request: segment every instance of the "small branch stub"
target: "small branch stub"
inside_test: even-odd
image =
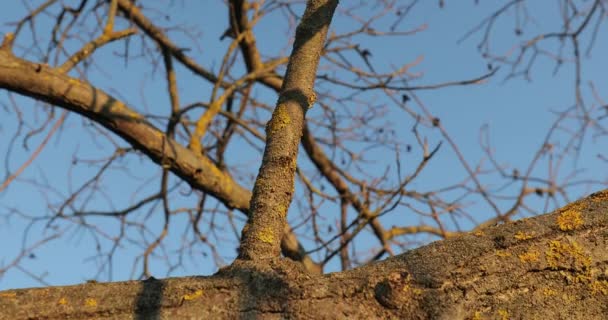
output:
[[[2,44],[0,46],[0,50],[9,51],[9,53],[12,49],[12,46],[15,38],[15,34],[10,32],[5,34]]]

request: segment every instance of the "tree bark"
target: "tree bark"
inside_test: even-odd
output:
[[[608,313],[608,189],[568,205],[550,214],[491,227],[434,243],[386,260],[349,271],[318,276],[311,275],[289,260],[272,260],[268,263],[238,262],[212,276],[109,283],[88,283],[76,286],[0,291],[0,319],[293,319],[519,319],[604,319]]]
[[[243,230],[239,258],[249,260],[274,258],[280,256],[282,235],[287,222],[287,214],[294,192],[295,171],[299,146],[302,135],[306,113],[316,100],[314,85],[317,69],[329,27],[338,2],[337,0],[309,0],[303,16],[297,28],[293,48],[277,104],[272,116],[266,127],[266,144],[261,167],[254,186],[251,202],[251,214]]]

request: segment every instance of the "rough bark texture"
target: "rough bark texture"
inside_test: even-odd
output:
[[[302,135],[306,112],[315,102],[314,84],[317,68],[332,18],[338,2],[337,0],[307,1],[307,6],[301,21],[297,28],[293,48],[277,104],[272,116],[266,127],[266,144],[262,164],[254,188],[251,203],[251,214],[243,230],[239,258],[244,259],[265,259],[279,256],[281,248],[281,236],[287,222],[287,212],[294,193],[294,179],[299,145]]]
[[[489,228],[431,244],[390,259],[350,271],[319,276],[310,275],[288,260],[271,260],[264,263],[241,261],[211,277],[197,277],[101,284],[89,283],[78,286],[0,291],[0,319],[287,319],[524,319],[604,319],[608,311],[608,190],[592,195],[549,214]]]

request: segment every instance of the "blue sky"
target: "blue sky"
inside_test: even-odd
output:
[[[497,158],[510,168],[526,169],[556,116],[552,111],[563,110],[574,104],[574,68],[568,63],[557,74],[553,74],[554,63],[540,58],[534,66],[531,81],[516,79],[504,81],[508,71],[505,66],[484,85],[415,92],[417,96],[443,124],[468,162],[474,166],[484,158],[479,142],[481,128],[487,124]],[[62,129],[23,175],[0,196],[0,268],[14,259],[20,249],[56,232],[45,223],[28,224],[14,215],[5,218],[12,209],[38,218],[51,213],[46,203],[57,203],[90,178],[98,164],[84,161],[115,150],[108,139],[82,130],[89,122],[72,113]],[[426,23],[427,30],[408,37],[381,37],[361,39],[361,43],[372,51],[371,63],[380,71],[424,57],[412,71],[422,73],[422,77],[414,81],[414,85],[430,84],[478,77],[487,72],[486,63],[476,48],[481,36],[477,34],[458,44],[458,39],[496,8],[496,4],[485,2],[474,6],[473,1],[449,2],[443,10],[438,9],[436,1],[424,1],[416,6],[413,14],[400,26],[407,31]],[[135,257],[141,253],[141,248],[127,241],[116,251],[111,268],[102,268],[105,261],[95,254],[97,244],[89,231],[69,224],[58,224],[57,228],[67,230],[60,239],[45,244],[23,263],[27,271],[40,276],[50,285],[76,284],[95,277],[103,281],[124,280],[139,276],[138,264],[133,268]],[[159,114],[168,111],[162,67],[152,72],[143,59],[130,61],[126,66],[116,55],[123,47],[110,45],[95,53],[96,64],[89,74],[90,83],[115,95],[141,112]],[[107,192],[92,195],[87,207],[108,210],[128,206],[134,198],[146,196],[158,189],[159,169],[144,157],[132,156],[117,163],[99,184]],[[216,41],[227,26],[224,5],[218,1],[196,1],[186,7],[178,3],[168,14],[172,20],[158,23],[168,25],[175,21],[198,28],[201,47],[188,52],[204,65],[218,67],[227,42]],[[514,36],[514,15],[509,13],[497,23],[494,47],[500,53],[531,35],[553,29],[559,24],[557,7],[531,1],[530,11],[536,20],[525,26],[523,37]],[[455,155],[445,142],[431,165],[411,187],[427,190],[459,181],[466,177],[466,172],[455,161]],[[579,168],[586,169],[580,176],[607,181],[606,163],[598,160],[597,153],[607,149],[605,140],[593,141],[590,133],[577,163],[568,160],[561,169],[564,176]],[[264,21],[255,28],[258,43],[264,56],[275,57],[290,50],[286,28],[276,24],[277,18]],[[159,259],[152,267],[152,274],[158,277],[213,273],[218,267],[209,259],[210,252],[202,250],[185,259],[184,266],[173,270]],[[595,82],[600,97],[606,97],[605,61],[600,58],[608,56],[608,40],[599,36],[591,56],[584,59],[583,80]],[[178,65],[178,82],[183,105],[208,98],[210,90]],[[227,160],[251,175],[259,165],[259,156],[237,143],[230,152],[233,157]],[[21,270],[13,268],[0,277],[0,289],[39,286],[44,285]],[[6,154],[10,137],[18,130],[12,108],[0,109],[0,153]],[[25,15],[26,11],[22,4],[16,1],[0,10],[0,36],[15,28],[7,24]],[[16,142],[8,164],[13,171],[25,161],[44,135],[31,138],[29,151]],[[397,127],[399,140],[412,141],[411,122],[392,110],[384,120]],[[215,236],[227,264],[234,255],[235,241],[229,239],[230,228],[225,227]],[[31,100],[12,95],[30,124],[44,116]],[[188,221],[181,215],[173,219],[174,235],[168,242],[168,257],[181,244],[180,230],[185,229]],[[111,219],[88,219],[89,224],[107,231],[109,237],[117,235],[119,224]],[[161,208],[151,208],[147,227],[157,233],[161,227],[162,217]],[[335,30],[348,30],[356,26],[339,12],[333,23]],[[385,225],[420,222],[418,217],[411,216],[386,218]],[[174,203],[186,206],[196,204],[185,186]],[[48,17],[37,22],[40,38],[48,39],[48,27],[53,20]],[[32,184],[33,180],[46,182],[61,193],[57,194]],[[488,214],[486,206],[479,205],[472,208],[473,215],[480,218]],[[596,190],[578,187],[570,194],[575,198]],[[264,89],[256,89],[255,95],[266,100],[276,99]],[[188,43],[189,39],[181,33],[171,33],[177,43]],[[371,236],[365,235],[358,248],[363,251],[375,241],[365,241]],[[441,136],[429,131],[428,137],[432,145],[442,140]],[[21,34],[17,43],[31,41],[31,34],[27,31]],[[541,176],[547,176],[547,164],[540,164],[536,173]],[[8,95],[0,90],[0,102],[10,107]],[[372,174],[383,171],[382,165],[365,168]],[[144,239],[149,242],[152,236],[133,234],[133,241]],[[338,271],[339,264],[332,261],[325,271]],[[540,199],[531,203],[542,211],[544,201]],[[297,219],[297,207],[293,204],[290,218]],[[318,116],[321,108],[312,108],[310,117]],[[75,153],[79,158],[79,165],[71,166]],[[99,245],[109,251],[110,243],[102,241]],[[483,182],[489,185],[503,183],[489,179]],[[6,172],[4,164],[0,169],[0,176],[4,179]],[[386,103],[379,93],[369,93],[378,95],[378,104]],[[584,95],[590,97],[589,86],[584,85]],[[116,143],[124,145],[120,138],[112,137]],[[466,228],[472,226],[471,222],[461,221]],[[404,163],[415,163],[416,159],[405,159]],[[35,53],[27,58],[35,61]],[[389,155],[378,153],[380,159]],[[336,209],[326,205],[325,210]],[[431,239],[422,237],[422,243]]]

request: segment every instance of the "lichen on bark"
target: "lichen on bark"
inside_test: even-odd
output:
[[[239,259],[252,260],[275,258],[280,255],[280,242],[286,223],[286,213],[294,193],[294,179],[298,149],[303,130],[306,112],[312,105],[316,99],[314,88],[317,67],[335,9],[338,4],[338,0],[309,0],[304,15],[296,30],[294,45],[277,105],[267,126],[267,139],[261,167],[254,188],[250,207],[252,211],[242,235]]]

